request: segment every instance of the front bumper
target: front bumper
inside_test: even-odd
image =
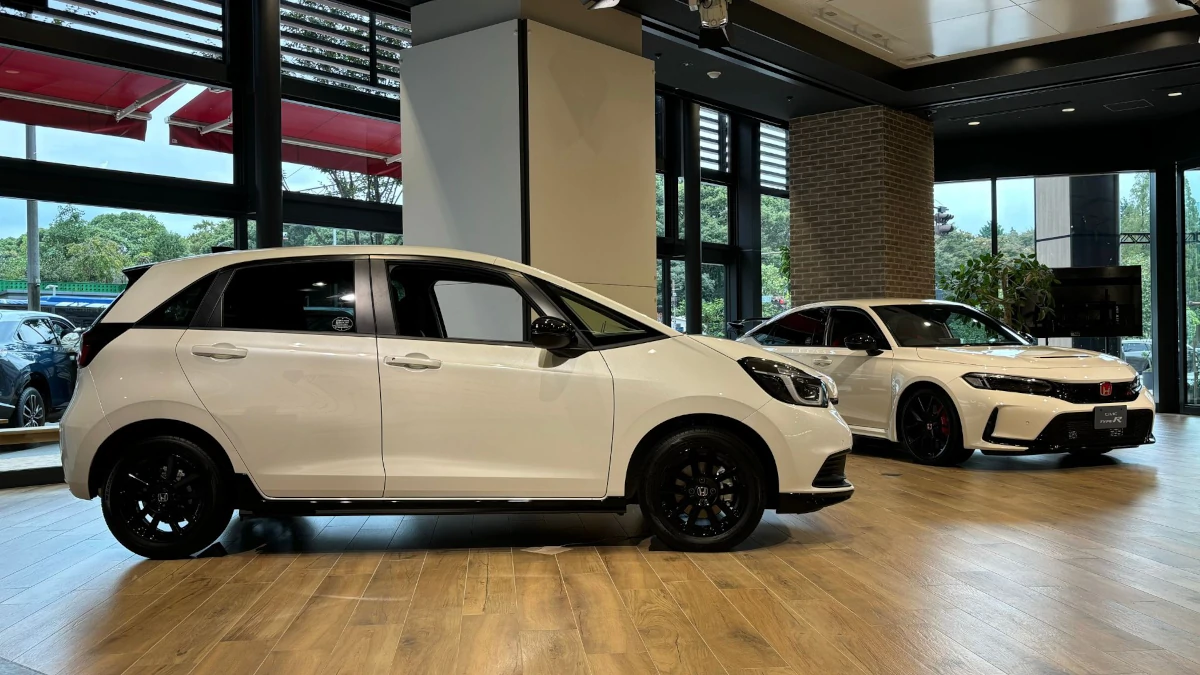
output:
[[[1156,442],[1152,430],[1154,414],[1151,410],[1140,409],[1130,411],[1126,429],[1094,429],[1092,412],[1074,412],[1061,414],[1051,420],[1036,438],[1031,441],[1008,439],[996,436],[990,428],[985,428],[984,437],[987,442],[1004,446],[1010,446],[1024,454],[1044,454],[1086,449],[1102,449],[1106,450],[1135,447]],[[1005,451],[985,450],[986,454],[1012,454]]]
[[[1078,440],[1084,417],[1090,417],[1096,407],[1108,405],[1125,405],[1132,419],[1147,415],[1151,416],[1143,435],[1137,436],[1131,423],[1127,433],[1108,442],[1086,434],[1087,447],[1130,447],[1143,444],[1150,435],[1156,405],[1144,389],[1133,401],[1105,403],[1074,403],[1056,398],[1017,393],[975,389],[962,380],[949,383],[949,391],[959,409],[965,446],[996,454],[1064,452],[1072,448],[1066,440]],[[1068,423],[1076,433],[1076,438],[1059,437],[1054,426]]]
[[[797,514],[810,513],[847,500],[852,496],[855,489],[851,488],[837,492],[809,493],[783,493],[778,496],[777,513],[786,514]]]

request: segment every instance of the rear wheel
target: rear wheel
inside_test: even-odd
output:
[[[14,427],[39,427],[44,425],[46,421],[46,405],[40,391],[33,387],[27,386],[20,395],[9,423]]]
[[[643,514],[653,533],[674,550],[703,552],[728,550],[748,537],[759,523],[766,501],[764,471],[756,453],[741,439],[724,429],[708,427],[678,431],[660,441],[650,453],[639,484],[639,498]]]
[[[120,543],[136,554],[153,559],[165,559],[185,557],[204,549],[224,531],[232,516],[232,506],[227,494],[230,488],[225,474],[209,454],[190,440],[172,436],[157,436],[137,442],[117,460],[110,471],[101,494],[104,517],[111,532]]]
[[[898,414],[898,438],[901,444],[918,463],[939,466],[953,466],[961,464],[973,455],[974,449],[964,448],[960,421],[953,404],[944,392],[930,387],[915,392],[905,399]]]

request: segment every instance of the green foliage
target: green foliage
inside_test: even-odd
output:
[[[939,286],[947,292],[948,299],[974,306],[1023,332],[1033,323],[1053,314],[1053,298],[1050,292],[1052,285],[1057,283],[1050,268],[1038,262],[1033,254],[1022,254],[1012,257],[1002,254],[985,253],[967,260],[947,275],[939,276]]]

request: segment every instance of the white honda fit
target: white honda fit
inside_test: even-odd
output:
[[[121,544],[146,557],[178,557],[198,552],[222,534],[234,509],[262,515],[589,511],[621,511],[638,502],[654,533],[672,547],[688,550],[725,550],[749,536],[766,508],[805,513],[845,500],[854,490],[843,474],[851,437],[821,378],[804,368],[737,342],[684,335],[570,282],[492,256],[412,247],[324,247],[220,253],[129,270],[129,287],[82,339],[78,389],[61,425],[64,470],[71,492],[84,500],[101,496],[105,520]]]
[[[966,305],[932,300],[879,299],[826,302],[798,307],[754,328],[740,339],[821,371],[833,379],[839,396],[838,408],[855,434],[898,441],[919,463],[954,466],[967,460],[978,448],[986,454],[1032,454],[1062,452],[1097,454],[1151,442],[1155,404],[1133,368],[1115,357],[1086,350],[1034,345],[992,317]]]

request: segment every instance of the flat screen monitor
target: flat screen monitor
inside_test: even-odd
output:
[[[1051,289],[1055,302],[1054,313],[1032,327],[1030,334],[1038,338],[1061,337],[1126,337],[1143,335],[1141,266],[1107,266],[1103,267],[1057,268],[1053,270],[1058,283]]]

